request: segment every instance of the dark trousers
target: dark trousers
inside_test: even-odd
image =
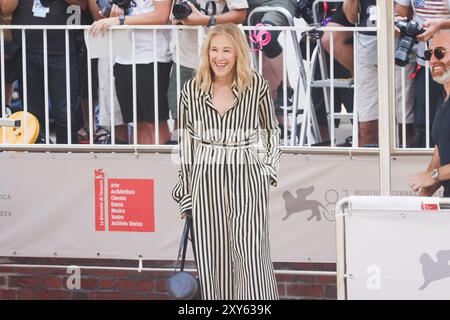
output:
[[[67,133],[67,107],[66,84],[66,62],[65,55],[48,55],[48,86],[49,108],[50,114],[53,118],[55,123],[56,138],[56,142],[62,144],[67,143],[68,138]],[[45,103],[44,62],[43,55],[35,53],[27,53],[27,89],[28,111],[32,113],[38,118],[40,125],[40,135],[45,138]],[[78,60],[76,55],[70,55],[70,82],[71,110],[72,116],[78,105],[79,95],[79,81]]]

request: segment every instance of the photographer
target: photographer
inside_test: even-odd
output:
[[[45,136],[45,91],[47,89],[52,106],[52,115],[55,121],[57,143],[67,143],[67,118],[66,83],[65,32],[61,30],[51,30],[47,31],[48,39],[47,47],[48,59],[48,88],[44,88],[44,63],[43,32],[39,30],[26,30],[26,58],[27,78],[22,80],[27,82],[28,111],[37,116],[41,129],[40,133],[41,139]],[[69,5],[80,5],[85,9],[86,0],[8,0],[0,0],[0,6],[4,15],[12,14],[12,25],[58,25],[65,26],[72,13],[68,9]],[[75,32],[69,32],[70,58],[70,76],[71,102],[72,112],[76,108],[79,94],[78,85],[79,81],[76,46]],[[13,30],[13,41],[18,48],[22,48],[22,30]]]
[[[169,117],[167,94],[171,64],[170,40],[171,30],[156,30],[157,49],[154,53],[154,30],[138,30],[130,31],[130,38],[133,31],[135,35],[135,47],[137,107],[137,136],[138,140],[133,143],[146,144],[165,144],[170,138],[170,132],[167,121]],[[118,1],[128,5],[121,8],[114,3],[111,7],[110,17],[99,20],[92,25],[90,32],[93,37],[105,32],[110,26],[119,25],[163,25],[168,24],[172,0],[134,0],[132,1]],[[133,116],[133,74],[132,70],[133,56],[117,56],[114,68],[115,85],[124,123],[131,123],[135,120]],[[159,121],[159,141],[156,142],[155,121]],[[158,78],[154,79],[154,58],[156,56]],[[154,81],[158,82],[158,92],[154,92]],[[155,110],[157,106],[159,119],[155,119]],[[155,94],[158,94],[158,106],[155,105]]]
[[[246,13],[248,6],[247,0],[218,0],[214,1],[206,0],[196,0],[197,7],[189,1],[185,2],[179,2],[177,4],[188,5],[192,11],[189,15],[182,19],[178,20],[174,17],[173,24],[180,23],[184,25],[199,26],[213,26],[217,24],[230,23],[240,24],[245,21]],[[169,105],[172,117],[175,121],[175,129],[177,126],[176,118],[178,118],[177,109],[177,101],[178,97],[177,90],[177,64],[179,64],[180,76],[180,88],[182,88],[185,82],[193,76],[199,62],[198,55],[198,39],[197,30],[181,30],[179,33],[179,48],[173,48],[173,54],[174,62],[171,73],[168,94]],[[176,49],[179,49],[179,61],[177,61]]]
[[[418,2],[410,0],[396,0],[395,8],[396,14],[404,19],[412,19],[419,23],[420,27],[428,28],[427,32],[416,37],[420,41],[430,38],[430,34],[433,34],[437,28],[440,28],[442,21],[450,19],[450,10],[448,4],[448,0],[436,0],[431,3],[426,1],[422,2]],[[414,119],[414,137],[411,146],[417,148],[421,148],[426,147],[426,74],[426,61],[422,58],[426,47],[426,42],[419,42],[416,47],[417,51],[417,62],[421,69],[416,73],[415,82]],[[429,117],[430,133],[432,129],[432,123],[436,110],[436,103],[442,89],[441,85],[437,83],[429,76]],[[430,147],[434,144],[430,141]]]
[[[277,110],[277,114],[281,115],[283,111],[279,108],[284,106],[283,91],[283,48],[277,39],[281,31],[270,31],[271,37],[271,41],[261,49],[267,59],[268,70],[263,72],[268,78],[272,97],[274,100],[274,105]],[[285,9],[290,13],[292,17],[296,16],[298,8],[297,0],[248,0],[249,6],[249,13],[256,8],[264,6],[275,7],[281,7]],[[270,12],[264,13],[256,17],[255,21],[251,21],[251,25],[256,25],[258,22],[268,26],[288,26],[288,22],[283,14],[273,11],[275,12]],[[294,91],[288,80],[287,87],[287,105],[290,106],[293,104],[293,97]],[[306,6],[308,1],[301,1],[300,4]],[[282,123],[282,117],[278,120]]]
[[[356,92],[355,105],[357,108],[359,124],[359,147],[375,146],[378,142],[378,119],[379,115],[378,96],[378,63],[377,36],[376,32],[370,31],[359,31],[355,42],[356,50],[356,56],[355,85],[357,88]],[[345,0],[344,5],[344,11],[347,18],[351,23],[357,23],[358,27],[376,27],[377,23],[377,15],[376,0]],[[413,97],[412,82],[407,75],[406,79],[405,97],[403,97],[406,101],[406,121],[407,135],[406,140],[409,145],[412,133],[411,127],[413,122],[412,101]],[[402,101],[401,68],[395,67],[396,101],[396,117],[398,123],[402,123],[402,114],[401,109]],[[415,66],[411,63],[406,66],[408,76]]]
[[[353,77],[354,62],[353,31],[342,31],[336,32],[324,31],[323,35],[320,41],[325,50],[324,54],[327,66],[330,66],[331,38],[331,34],[333,34],[334,58],[334,79],[348,79]],[[354,27],[346,18],[343,9],[343,3],[329,3],[323,2],[321,7],[319,7],[319,16],[322,17],[321,25],[327,27]],[[323,141],[329,141],[330,135],[328,125],[328,116],[325,103],[325,97],[322,88],[311,88],[312,98],[321,135]],[[343,104],[348,113],[353,111],[354,93],[353,88],[335,88],[334,93],[334,112],[341,112]],[[320,68],[316,68],[316,73],[313,80],[318,80],[322,79]],[[335,121],[337,128],[340,121]],[[327,77],[330,77],[331,72],[329,72]]]

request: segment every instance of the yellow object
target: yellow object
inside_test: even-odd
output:
[[[38,137],[40,128],[38,119],[32,114],[28,112],[27,117],[27,133],[28,137],[24,142],[25,129],[24,125],[25,121],[25,113],[22,111],[13,114],[8,117],[8,119],[21,121],[21,126],[13,128],[12,127],[0,128],[0,144],[3,143],[3,129],[5,132],[5,144],[34,144]]]

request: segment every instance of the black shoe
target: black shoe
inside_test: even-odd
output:
[[[281,109],[282,111],[282,107],[288,107],[292,106],[293,105],[293,101],[294,89],[290,87],[287,87],[287,105],[285,106],[284,104],[283,85],[284,84],[280,84],[277,89],[277,98],[274,103],[276,109]]]
[[[280,134],[280,140],[281,142],[284,141],[285,137],[284,136],[284,126],[283,124],[279,124]],[[287,130],[287,140],[289,141],[291,138],[291,131],[289,130]]]
[[[8,118],[12,113],[12,112],[9,106],[7,104],[5,110],[5,115],[3,115],[2,110],[2,108],[0,108],[0,118]]]
[[[35,142],[35,144],[46,144],[46,139],[45,134],[41,133],[38,136],[38,137]],[[54,143],[50,137],[49,138],[49,144],[54,144]]]

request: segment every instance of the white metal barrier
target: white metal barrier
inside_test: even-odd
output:
[[[48,80],[48,65],[47,54],[48,30],[64,29],[66,37],[66,69],[70,70],[69,30],[86,30],[90,26],[0,26],[0,38],[1,42],[0,51],[4,54],[4,29],[18,29],[22,31],[22,58],[25,62],[27,58],[25,30],[43,30],[44,40],[44,85],[47,89],[45,91],[45,145],[58,149],[64,146],[51,146],[50,139],[50,122]],[[308,55],[304,61],[295,61],[295,55],[291,55],[292,50],[298,51],[297,44],[288,41],[288,34],[294,32],[302,34],[306,33],[309,40],[309,34],[314,28],[298,24],[293,27],[278,27],[266,26],[266,30],[277,30],[281,31],[279,39],[285,49],[284,53],[283,76],[285,80],[289,77],[291,81],[301,77],[296,77],[296,72],[305,73],[306,79],[312,79],[313,68],[317,61],[312,61]],[[97,149],[101,148],[108,149],[128,149],[115,144],[115,131],[111,130],[111,145],[107,146],[94,145],[93,129],[95,120],[94,113],[96,103],[92,99],[92,71],[91,64],[88,64],[89,114],[89,144],[84,146],[72,144],[70,93],[70,73],[66,72],[67,116],[68,124],[67,128],[68,142],[64,147],[68,149],[87,150],[91,147]],[[114,51],[112,41],[115,30],[131,29],[131,38],[132,48],[135,48],[134,30],[152,30],[155,40],[157,30],[171,29],[175,30],[173,39],[174,43],[174,55],[179,55],[178,47],[180,44],[177,30],[190,29],[198,30],[200,39],[203,32],[203,28],[182,26],[122,26],[111,28],[108,33],[109,40],[109,63],[111,72],[114,62]],[[298,96],[294,109],[300,106],[305,111],[302,117],[308,119],[309,111],[312,107],[311,102],[311,81],[306,81],[306,88],[302,88],[297,84],[293,86]],[[5,129],[1,130],[3,140],[1,146],[4,150],[19,148],[23,148],[27,145],[30,149],[37,148],[26,144],[25,137],[27,137],[27,116],[29,109],[27,93],[27,83],[23,81],[23,108],[25,112],[24,125],[24,144],[12,144],[5,143]],[[336,129],[334,125],[334,102],[333,95],[335,86],[333,72],[334,51],[330,49],[330,62],[331,100],[330,127],[331,145],[330,152],[336,147]],[[314,146],[314,140],[311,136],[311,122],[303,119],[300,124],[306,123],[307,125],[301,127],[301,135],[305,134],[306,147],[310,148]],[[319,30],[331,32],[331,40],[336,32],[349,31],[356,33],[361,30],[372,31],[377,31],[377,28],[331,28],[323,27]],[[357,149],[357,140],[358,130],[356,114],[356,109],[351,132],[354,137],[353,149]],[[285,138],[281,146],[303,147],[303,143],[299,143],[292,136],[290,141]],[[133,127],[136,127],[136,85],[134,76],[133,87],[133,112],[134,116]],[[402,126],[403,137],[402,141],[396,141],[392,148],[396,148],[401,144],[403,149],[406,149],[406,127]],[[284,123],[295,123],[293,113],[289,114],[285,109],[283,116]],[[156,140],[159,141],[159,122],[155,121]],[[115,123],[112,101],[111,104],[111,129]],[[26,64],[23,64],[22,75],[25,79],[27,75]],[[113,80],[111,74],[110,85],[110,94],[113,95]],[[405,99],[403,99],[402,109],[403,119],[405,119]],[[286,81],[284,81],[283,96],[286,103]],[[142,144],[133,143],[134,150],[141,149]],[[242,27],[243,30],[248,32],[254,30],[254,27]],[[137,131],[133,130],[133,141],[137,141]],[[178,72],[177,93],[181,88]],[[2,81],[2,93],[6,89],[3,76]],[[287,137],[288,124],[284,128],[284,136]],[[291,129],[296,135],[296,125],[291,125]],[[261,58],[257,71],[262,72]],[[5,101],[2,101],[2,110],[5,114]],[[158,109],[155,107],[155,118],[158,119]],[[404,83],[406,75],[403,70],[402,78]],[[154,76],[157,76],[157,68],[154,68]],[[155,80],[155,92],[159,84]],[[157,106],[158,98],[155,94],[155,103]],[[292,63],[296,64],[298,68],[292,68]],[[308,53],[311,51],[308,40]],[[134,62],[133,69],[135,74],[136,70]],[[155,143],[159,147],[166,147]],[[330,43],[333,47],[333,39]],[[262,57],[261,50],[259,56]]]
[[[448,230],[450,226],[450,203],[448,199],[412,197],[350,197],[341,200],[337,205],[336,217],[338,292],[338,299],[448,299],[448,287],[450,283],[450,249],[447,245],[450,241]]]

